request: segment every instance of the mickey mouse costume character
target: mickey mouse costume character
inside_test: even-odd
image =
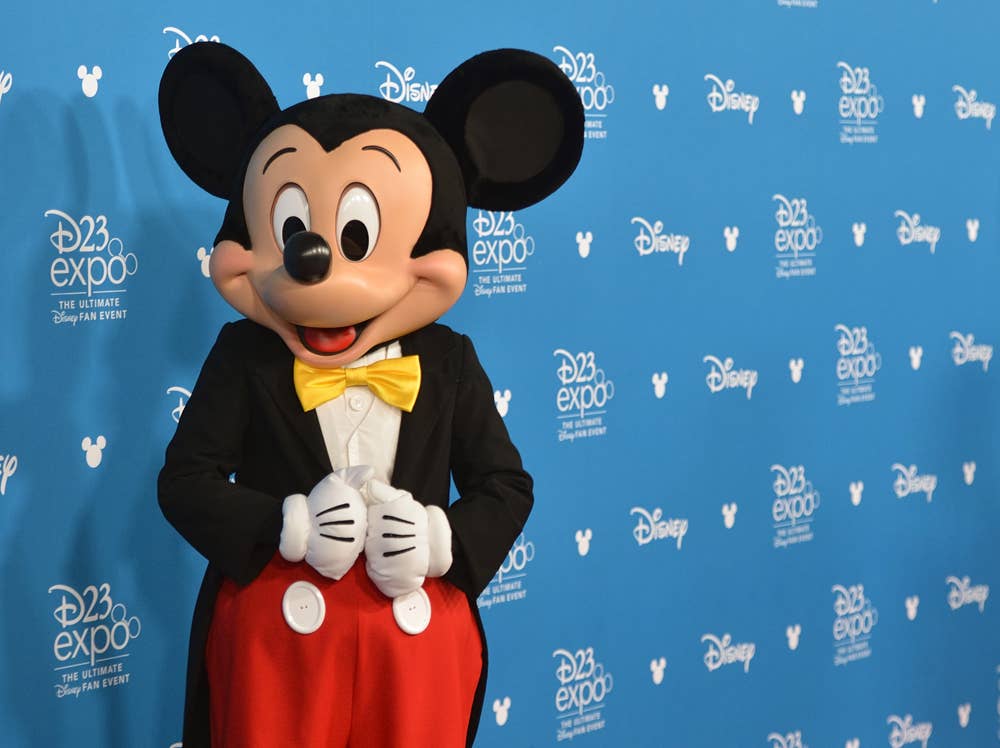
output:
[[[575,88],[551,61],[529,52],[503,49],[476,56],[449,73],[421,113],[374,97],[352,94],[326,95],[281,110],[263,77],[245,57],[223,44],[207,42],[184,47],[169,62],[158,90],[161,121],[168,148],[184,172],[204,190],[230,201],[210,259],[211,278],[223,298],[247,319],[224,326],[204,365],[171,442],[159,480],[159,501],[166,518],[209,562],[196,606],[190,644],[183,742],[186,748],[455,746],[473,743],[486,679],[486,649],[475,599],[496,572],[527,519],[533,485],[494,405],[493,390],[469,339],[435,322],[459,298],[467,278],[466,207],[516,211],[555,191],[574,171],[583,147],[583,111]],[[449,506],[450,478],[460,497]]]

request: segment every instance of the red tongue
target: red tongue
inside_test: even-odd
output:
[[[355,341],[357,334],[354,326],[335,328],[322,328],[302,327],[303,340],[309,348],[324,354],[333,354],[345,350]]]

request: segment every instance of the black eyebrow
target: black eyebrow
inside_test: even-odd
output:
[[[262,170],[262,176],[274,160],[278,158],[278,157],[287,153],[296,152],[297,149],[293,147],[287,147],[282,149],[281,149],[272,155],[267,161],[264,166]]]
[[[401,173],[401,168],[399,163],[395,156],[388,150],[383,147],[376,145],[363,146],[362,150],[374,150],[383,153],[391,159],[400,173]]]

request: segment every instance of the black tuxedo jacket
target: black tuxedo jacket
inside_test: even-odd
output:
[[[308,492],[332,470],[315,412],[303,412],[292,383],[293,357],[279,336],[254,322],[245,320],[225,325],[207,358],[169,446],[158,483],[160,505],[166,518],[209,562],[196,606],[190,642],[183,741],[186,748],[209,748],[209,698],[204,653],[215,597],[224,576],[244,586],[255,578],[276,552],[282,523],[281,505],[286,495]],[[418,501],[445,509],[453,532],[453,565],[444,578],[465,592],[482,633],[475,599],[493,577],[523,527],[532,504],[532,483],[495,407],[492,387],[468,338],[436,323],[401,338],[402,355],[419,355],[423,382],[413,411],[402,415],[392,486],[410,491]],[[481,711],[486,677],[486,651],[484,639],[482,673],[470,721],[468,744],[472,744]],[[451,477],[461,498],[448,506]]]

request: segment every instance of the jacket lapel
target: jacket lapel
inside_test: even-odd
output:
[[[416,355],[420,356],[421,376],[421,387],[413,411],[402,415],[392,482],[395,487],[419,486],[421,466],[420,455],[428,437],[441,416],[445,396],[457,375],[456,356],[457,348],[444,346],[439,338],[446,337],[453,343],[454,339],[452,335],[442,336],[436,333],[442,332],[438,327],[428,327],[404,337],[400,341],[403,355]]]
[[[304,412],[295,391],[293,380],[293,357],[285,348],[286,355],[273,357],[257,368],[258,376],[279,410],[286,419],[291,430],[323,468],[323,475],[328,474],[332,469],[317,416],[315,411]]]

